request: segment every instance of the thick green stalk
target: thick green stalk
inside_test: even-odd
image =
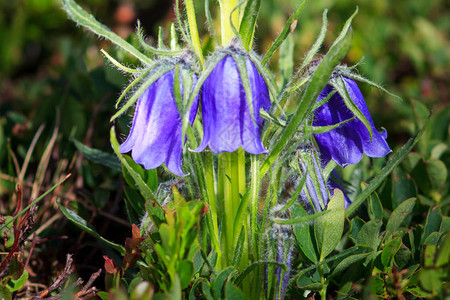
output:
[[[194,49],[195,52],[202,66],[204,65],[204,60],[202,52],[202,49],[200,41],[199,36],[196,20],[194,7],[193,0],[186,0],[185,2],[188,20],[190,35]]]
[[[239,2],[238,0],[219,0],[221,11],[221,37],[223,46],[228,46],[235,35],[232,29],[232,23],[235,28],[239,28],[239,15],[238,11],[233,11]],[[232,11],[233,15],[231,17]]]
[[[322,288],[319,292],[320,296],[321,296],[321,300],[326,300],[327,289],[327,285],[326,280],[324,276],[324,269],[323,265],[320,265],[318,268],[318,269],[320,276],[321,280]]]

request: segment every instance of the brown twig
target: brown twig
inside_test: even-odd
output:
[[[72,268],[73,260],[71,254],[67,254],[66,263],[64,269],[52,285],[43,291],[37,296],[34,297],[30,300],[43,300],[41,299],[50,300],[54,300],[61,299],[63,295],[63,291],[59,294],[53,296],[49,296],[52,292],[62,287],[62,286],[66,281],[69,277],[72,272]],[[95,280],[99,277],[101,273],[101,268],[100,270],[92,274],[89,279],[87,283],[83,286],[83,280],[80,278],[78,278],[74,285],[77,286],[81,286],[81,289],[74,295],[74,299],[81,300],[89,298],[95,295],[98,291],[97,287],[92,287]]]

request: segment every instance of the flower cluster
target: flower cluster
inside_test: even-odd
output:
[[[260,115],[260,109],[268,111],[271,106],[268,88],[264,78],[258,71],[251,59],[233,48],[224,50],[224,56],[214,68],[204,82],[201,88],[201,109],[204,131],[202,144],[192,152],[201,152],[208,146],[213,153],[234,152],[240,147],[249,153],[254,154],[267,153],[261,141],[261,133],[263,125],[263,120]],[[133,158],[136,162],[141,164],[147,169],[153,169],[164,163],[169,171],[178,176],[187,175],[181,170],[183,145],[182,140],[182,119],[178,110],[174,93],[174,71],[173,69],[163,75],[146,90],[140,97],[136,107],[133,123],[128,138],[120,147],[120,152],[125,153],[130,151]],[[198,101],[197,95],[189,111],[189,119],[192,126],[197,113]],[[240,71],[234,58],[240,55],[244,59],[246,66],[245,72]],[[243,84],[244,79],[250,83],[251,102],[250,104]],[[198,77],[194,75],[194,84]],[[181,95],[184,88],[181,84]]]

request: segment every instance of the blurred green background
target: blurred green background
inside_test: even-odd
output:
[[[23,185],[29,188],[27,195],[32,195],[31,188],[37,181],[42,191],[56,182],[59,177],[70,172],[72,177],[61,194],[64,205],[77,206],[77,211],[94,225],[104,237],[122,244],[126,236],[130,236],[130,228],[126,221],[120,188],[124,184],[119,172],[110,170],[81,158],[73,142],[76,139],[89,146],[112,153],[109,141],[109,118],[113,114],[115,101],[129,79],[106,63],[99,50],[104,48],[115,57],[131,64],[136,63],[106,42],[80,28],[67,18],[58,0],[0,0],[0,193],[1,215],[9,215],[14,208],[10,205],[15,185],[9,178],[16,178],[23,172]],[[444,129],[437,139],[448,141],[449,109],[443,110],[449,103],[449,81],[450,47],[447,37],[450,29],[450,16],[448,2],[441,0],[358,1],[342,0],[317,0],[307,3],[294,34],[296,63],[300,62],[320,31],[323,9],[328,8],[328,30],[323,51],[327,50],[336,37],[344,22],[358,6],[359,12],[353,23],[354,33],[353,47],[344,61],[349,65],[361,62],[358,68],[360,73],[403,98],[403,103],[369,86],[361,86],[376,126],[387,128],[390,147],[395,150],[414,134],[431,109],[444,114],[440,119]],[[41,228],[40,235],[49,239],[34,251],[33,257],[39,257],[33,270],[41,276],[46,273],[50,279],[55,260],[63,263],[67,252],[78,252],[78,272],[92,273],[102,266],[103,261],[96,241],[79,235],[79,231],[67,226],[53,199],[41,207],[37,228]],[[151,41],[155,41],[158,26],[162,26],[165,39],[174,16],[174,4],[168,0],[79,0],[80,4],[95,15],[97,19],[125,38],[135,31],[136,19],[140,19]],[[255,51],[261,55],[266,51],[300,1],[288,0],[264,0],[256,34]],[[203,37],[209,33],[205,26],[204,1],[197,0],[198,22]],[[216,17],[218,4],[215,0],[211,0],[211,14]],[[277,73],[277,54],[270,62],[272,69]],[[36,139],[35,148],[27,158],[33,138]],[[42,132],[37,140],[36,133],[40,127]]]

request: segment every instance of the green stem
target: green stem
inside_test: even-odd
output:
[[[225,246],[224,249],[226,253],[222,266],[225,267],[231,265],[235,249],[235,243],[236,239],[235,234],[239,234],[243,224],[235,224],[235,222],[241,200],[241,195],[245,194],[245,152],[241,149],[240,149],[232,153],[223,153],[219,154],[219,186],[218,201],[223,201],[224,210],[225,212],[223,220],[223,231],[222,240]]]
[[[321,300],[326,300],[327,289],[327,285],[326,280],[324,276],[324,269],[323,265],[320,265],[318,268],[318,273],[319,271],[322,287],[323,288],[319,291],[320,297],[321,295]]]
[[[235,35],[232,29],[231,21],[235,27],[238,28],[239,22],[239,16],[238,11],[235,11],[231,17],[232,10],[239,4],[239,0],[219,0],[221,11],[221,23],[222,45],[225,46],[229,45],[231,41]]]
[[[194,7],[193,0],[185,0],[186,9],[187,13],[189,27],[190,35],[194,49],[195,52],[202,66],[204,65],[204,60],[202,52],[202,49],[200,41],[199,36],[196,20],[195,11]]]
[[[203,164],[202,159],[199,155],[193,155],[195,168],[197,169],[198,178],[201,192],[202,196],[205,201],[210,207],[210,209],[206,215],[207,221],[208,229],[211,235],[212,246],[213,246],[218,256],[218,262],[222,261],[222,249],[219,240],[219,232],[217,222],[217,214],[216,199],[214,191],[214,177],[212,163],[212,156],[207,154],[205,160],[206,166]],[[190,126],[187,131],[187,135],[189,143],[193,148],[197,148],[198,144],[195,138],[194,132]],[[204,177],[200,176],[205,173]]]

